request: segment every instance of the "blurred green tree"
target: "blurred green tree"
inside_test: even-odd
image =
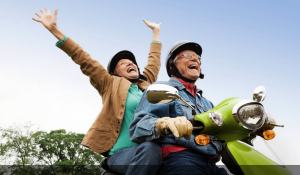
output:
[[[3,163],[7,165],[9,164],[22,165],[22,166],[35,164],[37,160],[36,156],[38,153],[38,149],[37,140],[39,140],[41,136],[42,132],[37,132],[32,129],[32,124],[30,123],[26,123],[26,124],[22,126],[16,125],[10,126],[9,128],[0,130],[0,136],[1,140],[0,142],[1,146],[0,151],[1,158],[4,162]]]
[[[102,159],[102,156],[88,149],[81,145],[81,142],[85,134],[80,134],[72,132],[67,132],[63,129],[59,130],[55,130],[50,132],[46,134],[37,142],[40,148],[38,156],[38,160],[50,166],[53,171],[58,171],[63,173],[80,174],[83,172],[90,173],[94,172],[97,174],[101,173],[100,163]]]
[[[17,175],[22,174],[97,174],[101,174],[102,170],[100,167],[100,163],[102,159],[102,156],[81,145],[84,134],[80,134],[72,132],[67,132],[63,129],[59,130],[54,130],[49,132],[41,131],[37,129],[33,129],[32,124],[28,123],[27,124],[18,126],[14,125],[6,129],[0,128],[0,165],[13,165],[11,166],[0,166],[0,175],[6,172]]]

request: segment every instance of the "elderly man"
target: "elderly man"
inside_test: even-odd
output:
[[[163,163],[159,174],[227,174],[226,170],[218,168],[215,164],[220,158],[219,154],[222,148],[221,144],[214,136],[209,136],[210,142],[206,145],[197,145],[194,140],[194,136],[192,133],[193,126],[189,120],[193,119],[192,110],[178,99],[165,104],[152,104],[147,101],[146,97],[146,93],[144,93],[138,106],[129,129],[132,142],[141,143],[147,141],[153,141],[158,143],[161,148],[163,159]],[[201,59],[202,49],[200,45],[196,43],[187,41],[181,41],[174,44],[170,50],[166,60],[166,67],[170,80],[166,82],[158,82],[154,84],[166,84],[175,87],[180,95],[189,105],[193,106],[197,114],[208,111],[214,107],[212,103],[202,96],[202,91],[197,89],[195,84],[198,79],[205,77],[201,72]],[[171,131],[171,134],[164,132],[167,130]]]

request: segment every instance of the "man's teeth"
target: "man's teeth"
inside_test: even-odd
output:
[[[189,68],[192,69],[197,69],[197,66],[195,65],[190,65]]]
[[[129,68],[127,72],[130,73],[128,72],[135,71],[135,69],[133,68]]]

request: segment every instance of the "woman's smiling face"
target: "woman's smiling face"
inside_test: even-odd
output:
[[[138,68],[137,67],[131,60],[127,59],[123,59],[119,60],[114,71],[115,73],[116,74],[127,79],[137,79],[139,76]]]

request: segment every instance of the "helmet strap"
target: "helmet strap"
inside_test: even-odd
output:
[[[138,82],[141,76],[140,74],[139,77],[135,79],[126,79],[132,83],[134,83]],[[112,74],[114,76],[121,77],[123,76],[120,76],[116,74]],[[125,77],[123,77],[123,78],[124,78]]]
[[[130,81],[132,83],[136,83],[141,79],[145,80],[146,82],[147,80],[148,79],[144,76],[140,74],[139,73],[139,77],[135,79],[128,79],[128,81]]]
[[[128,79],[128,81],[130,81],[132,83],[137,83],[138,82],[140,78],[136,78],[138,79]]]
[[[195,83],[196,80],[192,80],[185,77],[181,75],[181,74],[177,68],[173,63],[171,66],[173,70],[174,68],[174,71],[172,71],[173,75],[177,76],[176,77],[181,79],[186,82],[191,83]]]
[[[201,71],[199,77],[200,79],[204,79],[204,75]]]
[[[197,80],[192,80],[185,77],[181,75],[179,71],[177,70],[175,73],[175,75],[176,77],[181,79],[186,82],[191,83],[195,83],[196,81]]]

